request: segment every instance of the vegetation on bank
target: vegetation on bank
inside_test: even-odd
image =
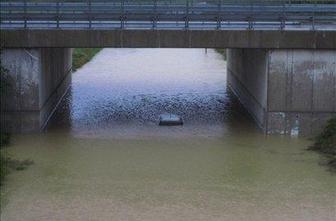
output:
[[[9,145],[10,141],[10,134],[8,133],[3,132],[3,128],[1,128],[0,135],[0,184],[1,186],[3,182],[5,177],[10,171],[15,170],[22,170],[26,169],[29,165],[33,164],[33,161],[29,160],[25,160],[21,161],[10,158],[6,152],[6,151],[5,147]],[[0,64],[0,88],[1,98],[6,95],[6,91],[7,91],[10,85],[9,85],[7,77],[8,70],[5,68]]]
[[[75,48],[73,51],[73,57],[72,66],[74,71],[81,67],[86,63],[90,61],[101,49],[102,48]]]
[[[227,59],[226,50],[226,49],[215,49],[217,52],[221,54],[224,58],[225,61]]]
[[[1,99],[5,96],[7,89],[8,91],[9,84],[7,78],[8,70],[5,68],[0,64],[0,87]],[[2,129],[4,128],[1,128],[0,135],[0,147],[1,147],[8,144],[9,142],[9,135],[8,133],[4,133]],[[1,50],[0,52],[1,54]],[[2,118],[1,120],[3,120]],[[2,112],[2,109],[1,110]]]
[[[1,65],[0,66],[0,89],[1,97],[2,99],[5,94],[6,90],[8,86],[8,84],[5,78],[7,78],[6,77],[8,70],[6,69]],[[2,151],[0,151],[0,185],[1,185],[4,179],[4,178],[8,172],[7,161],[6,157]],[[4,133],[3,130],[3,128],[1,128],[0,135],[0,149],[4,146],[9,144],[9,139],[10,137],[8,133]]]
[[[2,185],[5,178],[11,171],[18,171],[25,170],[26,168],[34,163],[33,161],[28,159],[26,160],[19,160],[13,159],[10,157],[8,155],[5,151],[6,150],[1,150],[0,153],[0,186]]]
[[[11,171],[16,171],[25,170],[26,168],[34,163],[33,161],[28,159],[26,160],[20,160],[12,159],[8,154],[5,148],[9,145],[10,138],[9,134],[0,132],[0,137],[1,141],[0,146],[0,186],[2,185],[5,178]]]
[[[1,132],[0,135],[1,142],[0,145],[0,187],[5,177],[9,171],[7,163],[8,160],[5,153],[1,150],[5,145],[8,145],[9,141],[9,136]]]
[[[318,135],[315,139],[314,144],[308,149],[313,150],[319,152],[326,156],[327,160],[327,164],[331,169],[336,171],[336,118],[333,118],[327,122],[327,125],[324,129],[321,134]]]

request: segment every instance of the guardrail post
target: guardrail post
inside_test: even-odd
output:
[[[193,14],[194,12],[194,4],[193,0],[190,0],[190,7],[189,14]]]
[[[92,16],[91,18],[92,14],[91,0],[88,0],[88,14],[89,28],[90,30],[92,27]]]
[[[217,16],[217,29],[220,29],[221,27],[221,0],[218,0]]]
[[[189,0],[186,0],[186,8],[185,23],[185,29],[188,29],[189,27]]]
[[[155,29],[156,28],[157,18],[157,0],[153,0],[154,2],[153,1],[154,5],[153,13],[152,22],[152,28]]]
[[[280,28],[282,31],[285,27],[286,17],[286,2],[284,1],[282,1],[283,5],[282,6],[282,14],[280,18]]]
[[[56,25],[58,29],[59,27],[59,20],[60,6],[59,0],[57,0],[56,5],[56,13],[57,11],[56,19]]]
[[[13,17],[11,16],[12,14],[12,9],[11,11],[12,6],[11,8],[11,2],[9,2],[10,9],[9,12],[10,17]],[[9,20],[9,24],[11,25],[12,24],[12,20]]]
[[[253,18],[253,4],[252,0],[249,0],[250,4],[250,15],[248,17],[248,29],[251,30],[253,29],[253,20],[252,22]]]
[[[123,29],[124,29],[124,18],[125,20],[124,11],[124,0],[121,0],[121,8],[120,23],[120,28]]]
[[[27,28],[27,0],[24,0],[24,28]]]
[[[314,0],[314,6],[312,18],[312,30],[315,30],[315,12],[317,8],[317,4],[316,0]]]

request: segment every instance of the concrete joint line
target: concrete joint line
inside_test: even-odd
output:
[[[67,71],[67,73],[61,80],[56,87],[54,91],[53,91],[42,105],[41,109],[43,109],[45,106],[50,100],[57,92],[58,90],[64,82],[69,76],[67,75],[71,74],[71,69]],[[66,92],[68,90],[67,88]]]
[[[31,54],[28,50],[24,49],[25,53],[27,53],[31,58],[35,60],[39,60],[40,59]]]
[[[293,113],[297,114],[304,113],[310,114],[308,113],[317,114],[336,114],[334,111],[307,111],[297,110],[299,111],[293,110],[288,111],[282,110],[274,110],[270,111],[267,112],[271,113],[280,113],[278,112],[285,113]]]
[[[244,90],[243,93],[246,93],[251,96],[256,103],[264,110],[266,109],[263,106],[253,94],[252,95],[247,87],[246,89],[246,86],[237,78],[232,70],[228,68],[228,70],[231,74],[232,77],[233,75],[233,77],[242,88]]]

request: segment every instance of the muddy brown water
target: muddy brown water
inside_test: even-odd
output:
[[[71,88],[53,117],[45,133],[32,135],[14,135],[11,147],[4,150],[15,159],[32,159],[35,163],[26,170],[11,173],[1,189],[1,221],[78,220],[208,220],[229,221],[242,220],[301,220],[336,220],[336,176],[319,165],[320,155],[304,150],[310,144],[310,140],[277,136],[264,136],[236,100],[226,89],[226,64],[221,55],[212,50],[205,53],[204,49],[104,49],[90,62],[74,74]],[[172,113],[183,117],[184,125],[173,127],[158,127],[158,116],[163,113]]]

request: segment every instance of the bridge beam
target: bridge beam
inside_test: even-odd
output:
[[[234,48],[295,49],[336,49],[336,31],[325,31],[319,30],[315,31],[309,30],[302,30],[298,31],[292,30],[112,30],[98,30],[94,29],[82,30],[52,29],[21,29],[17,30],[1,30],[0,35],[0,46],[3,48],[41,48],[46,47],[79,48],[84,47],[91,48],[104,48],[108,47],[115,48],[210,48]]]
[[[327,120],[336,115],[336,50],[296,50],[274,49],[270,50],[264,49],[228,49],[228,87],[237,95],[241,102],[254,118],[258,125],[268,134],[279,134],[299,136],[311,136],[317,134],[325,124]]]
[[[8,84],[6,94],[1,94],[1,104],[2,116],[1,125],[2,129],[13,132],[26,132],[39,131],[44,127],[56,106],[69,87],[71,80],[72,49],[56,48],[37,48],[33,49],[3,49],[1,55],[1,65],[8,70],[7,75],[3,77]]]

